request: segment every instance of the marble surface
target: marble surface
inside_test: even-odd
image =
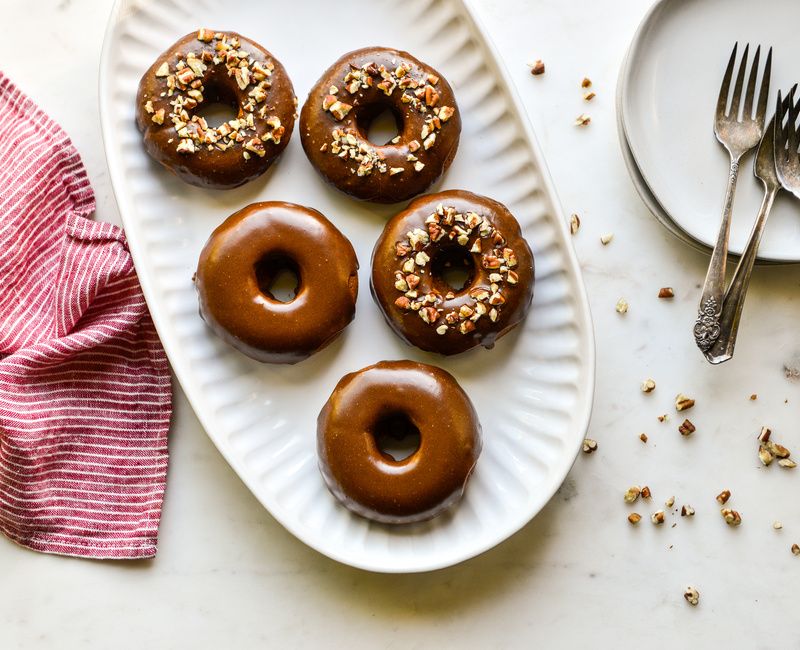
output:
[[[654,221],[634,192],[619,152],[614,116],[614,86],[623,51],[649,3],[638,0],[474,0],[524,99],[566,211],[580,214],[583,226],[574,240],[584,271],[596,327],[598,358],[596,402],[589,435],[600,443],[594,455],[580,455],[562,489],[535,520],[501,546],[460,566],[426,575],[378,576],[338,565],[302,545],[270,518],[217,453],[177,388],[170,471],[157,559],[119,564],[38,555],[0,538],[0,645],[4,648],[183,648],[319,647],[378,648],[473,647],[667,647],[692,642],[695,647],[800,648],[795,630],[800,562],[788,549],[800,540],[799,470],[761,467],[756,455],[755,433],[766,424],[788,448],[800,448],[800,342],[796,330],[800,268],[756,268],[734,361],[711,368],[694,348],[689,331],[707,258],[681,244]],[[83,156],[98,197],[98,218],[120,222],[108,181],[97,114],[97,68],[109,5],[93,0],[0,0],[4,29],[2,69],[67,129]],[[664,526],[654,527],[647,518],[670,496],[697,509],[693,520],[669,514]],[[689,439],[680,437],[673,399],[679,391],[697,399],[688,415],[698,429]],[[714,496],[726,487],[734,493],[729,505],[741,513],[744,524],[734,530],[723,523]],[[654,499],[627,507],[621,496],[630,484],[650,485]],[[546,60],[547,74],[532,79],[524,63],[537,57]],[[596,99],[584,105],[579,84],[584,75],[593,79]],[[691,609],[681,595],[688,584],[701,591],[700,606]],[[584,110],[592,116],[592,125],[580,130],[571,123]],[[653,394],[643,395],[638,385],[649,376],[658,383]],[[674,286],[674,300],[656,298],[659,287]],[[633,509],[645,516],[637,528],[625,521]],[[621,296],[631,305],[623,317],[613,307]],[[599,242],[604,233],[615,234],[608,247]]]

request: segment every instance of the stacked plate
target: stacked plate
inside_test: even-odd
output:
[[[713,135],[713,119],[719,88],[734,42],[751,43],[751,60],[756,44],[774,48],[770,95],[800,80],[800,42],[792,32],[800,21],[800,3],[795,0],[767,0],[756,5],[750,0],[658,0],[641,22],[623,62],[617,86],[617,120],[623,156],[637,192],[658,221],[687,244],[710,253],[718,232],[728,167],[728,154]],[[782,197],[776,203],[759,250],[760,263],[800,263],[800,217],[795,206]],[[752,174],[752,154],[742,160],[730,239],[730,252],[737,255],[743,250],[763,195],[762,185]]]

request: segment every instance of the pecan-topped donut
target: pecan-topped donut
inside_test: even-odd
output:
[[[228,217],[212,234],[201,253],[196,274],[201,316],[218,336],[247,355],[260,361],[274,363],[296,363],[327,346],[353,320],[358,287],[358,263],[352,245],[321,213],[310,208],[283,202],[263,202],[250,205]],[[293,270],[299,280],[295,297],[287,302],[278,301],[270,291],[271,280],[283,269]]]
[[[406,200],[426,190],[450,165],[458,147],[461,122],[452,88],[437,71],[405,52],[381,47],[369,47],[345,54],[326,71],[311,90],[301,112],[300,123],[302,145],[311,163],[325,179],[342,191],[357,198],[382,203],[391,203]],[[386,144],[370,142],[366,136],[371,120],[388,108],[394,114],[399,134]]]
[[[457,354],[478,345],[488,348],[524,318],[532,301],[534,278],[534,262],[531,250],[521,233],[519,224],[505,206],[489,198],[463,191],[447,191],[418,198],[388,222],[373,251],[371,281],[372,292],[390,326],[405,341],[424,350],[448,355]],[[467,276],[463,288],[452,287],[442,275],[459,266]]]
[[[345,376],[340,380],[318,417],[317,440],[320,470],[329,489],[342,504],[359,515],[381,522],[394,524],[414,522],[432,518],[460,500],[481,451],[481,427],[470,399],[452,376],[441,368],[409,361],[384,361]],[[419,436],[419,449],[400,461],[380,449],[377,436],[404,433],[410,428],[417,429]]]
[[[136,101],[136,120],[148,154],[187,183],[206,188],[227,189],[239,186],[263,174],[286,147],[293,131],[297,102],[291,82],[283,66],[266,50],[256,43],[235,33],[201,29],[182,38],[161,55],[141,78]],[[237,117],[212,128],[198,112],[204,105],[216,103],[229,104],[237,111]]]

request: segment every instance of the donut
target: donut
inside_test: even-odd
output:
[[[201,29],[180,39],[159,57],[141,78],[136,101],[136,123],[143,136],[145,149],[149,155],[189,184],[205,188],[228,189],[243,185],[264,173],[287,146],[294,126],[297,103],[292,84],[283,66],[266,50],[258,44],[236,33]],[[199,111],[214,103],[230,104],[237,113],[236,117],[215,127],[210,126]]]
[[[479,345],[490,349],[497,340],[524,319],[532,301],[534,281],[534,260],[530,247],[522,235],[517,221],[504,205],[489,198],[464,191],[454,190],[419,197],[388,221],[374,248],[372,259],[371,290],[388,324],[404,341],[423,350],[448,355],[458,354]],[[445,276],[455,268],[461,268],[466,278],[463,288],[451,286]]]
[[[436,516],[460,500],[481,451],[481,425],[469,398],[450,373],[430,365],[408,361],[383,361],[343,377],[320,412],[317,423],[317,442],[320,471],[328,488],[343,505],[357,514],[382,523],[399,524],[425,520]],[[403,430],[403,426],[419,432],[419,448],[404,460],[396,460],[378,447],[376,436]]]
[[[405,52],[381,47],[369,47],[345,54],[326,71],[311,90],[301,112],[300,123],[302,145],[311,163],[324,178],[340,190],[356,198],[381,203],[405,201],[423,192],[441,176],[453,160],[458,147],[461,122],[452,88],[440,73]],[[393,113],[399,134],[386,144],[370,142],[366,136],[371,120],[387,109]]]
[[[358,262],[352,245],[332,223],[316,210],[286,202],[262,202],[251,204],[228,217],[212,234],[201,252],[195,277],[201,317],[218,336],[248,356],[263,362],[292,364],[301,361],[328,345],[354,318],[358,286]],[[270,291],[270,283],[280,271],[286,269],[293,271],[298,279],[296,296],[288,302],[280,302]]]

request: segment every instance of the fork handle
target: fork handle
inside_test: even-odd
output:
[[[731,155],[731,161],[721,223],[717,241],[714,247],[703,287],[698,314],[693,330],[696,346],[705,353],[712,347],[720,335],[720,323],[725,287],[726,264],[731,217],[741,155],[737,156]]]
[[[719,364],[732,358],[736,341],[740,319],[754,264],[764,229],[775,198],[778,191],[778,187],[766,187],[756,221],[753,227],[745,249],[736,268],[732,281],[724,297],[723,306],[720,323],[721,332],[716,342],[705,354],[708,361],[713,364]]]

